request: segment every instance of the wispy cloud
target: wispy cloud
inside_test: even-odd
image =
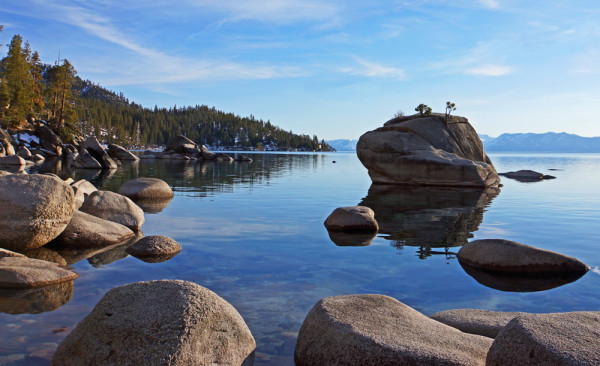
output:
[[[492,9],[496,9],[500,8],[498,1],[494,0],[477,0],[477,2],[487,8]]]
[[[573,64],[571,71],[573,73],[580,74],[584,74],[591,75],[600,73],[600,50],[596,48],[591,48],[574,57]]]
[[[399,79],[404,79],[406,75],[403,69],[395,67],[386,66],[376,63],[368,61],[358,58],[354,58],[357,64],[356,66],[349,67],[345,67],[338,69],[342,72],[354,75],[364,76],[371,77],[385,77]]]
[[[466,73],[471,75],[486,76],[501,76],[508,75],[513,73],[513,69],[509,66],[497,65],[483,65],[481,66],[473,67],[466,70]]]

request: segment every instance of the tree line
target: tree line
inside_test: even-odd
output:
[[[0,62],[0,125],[5,129],[26,129],[37,121],[43,121],[67,142],[81,135],[94,135],[102,141],[121,144],[131,148],[165,144],[178,134],[184,135],[196,142],[218,148],[329,150],[326,143],[315,135],[311,136],[283,130],[270,122],[225,112],[203,105],[150,109],[130,101],[121,94],[108,90],[90,81],[79,78],[73,65],[67,59],[59,60],[53,65],[42,64],[37,51],[32,51],[30,45],[19,35],[15,35],[8,46],[8,54]]]

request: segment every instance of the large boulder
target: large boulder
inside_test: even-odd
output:
[[[361,162],[367,169],[373,183],[407,185],[449,186],[464,187],[497,187],[501,182],[494,167],[484,151],[482,143],[475,130],[464,117],[453,117],[449,122],[443,114],[434,114],[429,116],[419,116],[399,117],[386,122],[384,126],[362,135],[357,144],[357,155]]]
[[[118,159],[118,160],[135,161],[139,160],[139,158],[128,150],[118,145],[114,144],[109,144],[108,147],[109,151],[109,155]]]
[[[0,257],[0,288],[22,289],[39,287],[51,285],[72,280],[78,277],[76,273],[60,267],[55,263],[28,258],[16,257]]]
[[[202,158],[206,160],[215,160],[217,157],[217,153],[210,152],[206,147],[205,145],[202,145],[200,150]]]
[[[39,137],[40,145],[45,149],[51,151],[56,151],[56,147],[62,145],[63,143],[59,136],[54,133],[51,129],[44,125],[39,125],[36,129],[35,133]]]
[[[120,187],[118,193],[135,200],[142,199],[154,199],[171,198],[175,195],[167,183],[157,178],[136,178],[138,179],[133,179],[126,182]]]
[[[3,130],[0,127],[0,144],[3,148],[4,156],[10,156],[15,155],[15,151],[13,146],[11,143],[11,139],[10,135],[7,131]]]
[[[484,365],[487,352],[493,341],[489,338],[465,333],[429,318],[413,309],[390,297],[379,295],[350,295],[330,297],[320,300],[311,310],[304,321],[299,333],[295,351],[295,360],[297,366],[342,365]]]
[[[511,273],[564,273],[585,274],[589,269],[589,267],[577,259],[555,252],[511,241],[500,239],[486,239],[482,240],[476,240],[463,245],[457,254],[457,258],[461,264],[488,271]]]
[[[27,163],[21,156],[15,155],[12,155],[8,156],[0,157],[0,165],[10,165],[23,166],[27,164]]]
[[[81,179],[71,184],[71,188],[73,189],[76,206],[77,210],[81,206],[87,197],[92,193],[97,191],[96,187],[88,181],[84,179]]]
[[[95,191],[86,198],[79,210],[97,217],[123,225],[137,232],[144,222],[144,214],[143,210],[127,197],[120,194],[108,191]]]
[[[537,366],[549,365],[574,366],[585,366],[600,365],[600,312],[580,312],[545,314],[531,314],[519,316],[510,321],[499,333],[495,339],[488,353],[486,366],[516,365]]]
[[[135,283],[111,289],[93,309],[60,344],[52,361],[52,365],[215,365],[252,365],[254,360],[255,342],[243,319],[231,305],[211,291],[191,282],[166,280]]]
[[[29,175],[12,174],[7,176],[0,177],[0,247],[12,250],[21,250],[41,247],[58,236],[65,228],[70,221],[75,209],[73,190],[60,179],[48,176],[35,174]]]
[[[17,155],[23,158],[24,159],[31,159],[32,157],[32,155],[30,151],[27,147],[23,146],[20,146],[18,150]]]
[[[326,228],[331,231],[358,232],[377,232],[378,228],[378,224],[375,219],[373,210],[368,207],[362,206],[352,206],[350,207],[340,207],[335,209],[327,218],[324,223]]]
[[[178,135],[168,142],[166,146],[166,150],[170,150],[180,154],[193,154],[196,150],[197,145],[193,141],[186,137],[182,135]]]
[[[492,311],[477,309],[453,309],[436,313],[430,316],[430,318],[458,329],[464,332],[488,337],[495,338],[501,329],[515,317],[528,314],[521,312],[506,312]]]
[[[85,149],[81,149],[77,155],[74,154],[69,156],[73,157],[72,168],[88,169],[102,169],[102,165]]]
[[[97,217],[80,211],[76,211],[72,219],[66,228],[56,240],[63,248],[92,248],[105,247],[121,243],[135,236],[134,232],[128,228],[120,224]]]
[[[85,149],[91,154],[93,158],[101,164],[102,169],[117,169],[118,165],[112,160],[108,154],[104,149],[99,142],[96,137],[90,135],[84,142],[80,144],[80,149]]]

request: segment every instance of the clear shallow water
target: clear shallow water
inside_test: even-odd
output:
[[[51,290],[43,296],[0,294],[0,344],[0,364],[46,364],[55,347],[111,288],[136,281],[159,279],[181,279],[195,282],[214,291],[234,305],[245,319],[257,342],[256,364],[293,365],[293,350],[300,325],[311,307],[321,298],[340,294],[377,293],[389,295],[429,315],[445,309],[472,307],[493,310],[543,312],[583,310],[600,310],[600,257],[597,240],[600,235],[600,195],[596,192],[600,174],[600,155],[490,155],[498,171],[530,169],[557,176],[555,180],[524,184],[503,177],[504,186],[499,194],[481,191],[372,189],[366,170],[353,153],[322,154],[252,154],[253,163],[199,163],[144,161],[123,167],[111,175],[99,175],[95,172],[58,170],[63,177],[86,178],[102,189],[116,191],[125,180],[140,176],[154,176],[165,180],[174,188],[176,196],[161,212],[147,215],[142,230],[146,235],[168,235],[183,246],[183,253],[164,263],[146,263],[124,254],[122,247],[86,258],[90,253],[67,256],[73,267],[80,275],[73,286]],[[454,256],[460,245],[471,238],[504,238],[556,251],[582,259],[594,269],[577,281],[544,291],[528,292],[501,291],[483,285],[464,271]],[[361,204],[374,208],[382,229],[369,246],[339,246],[333,243],[323,225],[324,220],[336,207]],[[518,281],[519,285],[539,289],[543,284]],[[506,289],[506,282],[492,280],[491,285]],[[41,171],[57,171],[57,167],[48,165],[37,169]],[[490,279],[479,278],[480,282],[490,284]]]

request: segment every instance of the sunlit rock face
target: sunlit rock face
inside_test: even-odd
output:
[[[357,145],[357,155],[363,165],[367,168],[373,183],[384,184],[465,187],[499,187],[500,179],[492,163],[485,153],[480,138],[465,117],[447,117],[442,114],[433,114],[428,116],[412,116],[395,118],[385,123],[383,127],[366,133],[361,136]]]

